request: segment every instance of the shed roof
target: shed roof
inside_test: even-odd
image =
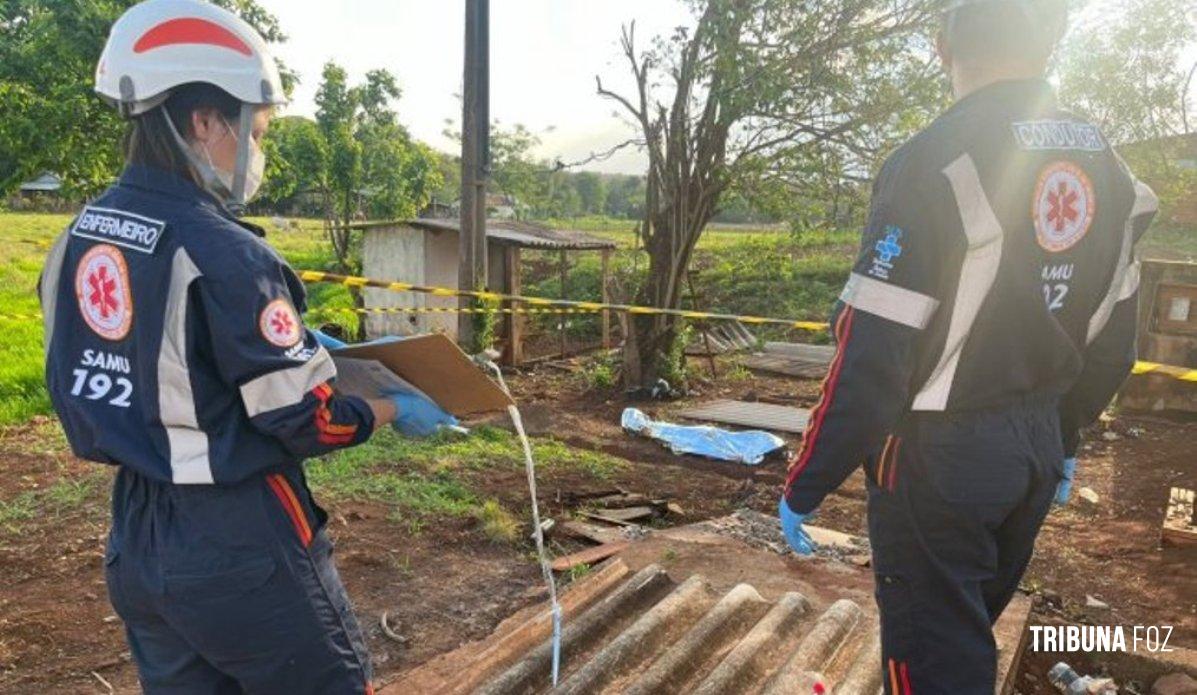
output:
[[[511,220],[489,220],[487,224],[487,239],[495,243],[523,248],[550,250],[592,250],[613,249],[617,247],[614,241],[574,230],[560,230],[533,223]],[[414,219],[379,222],[366,222],[349,225],[350,229],[375,229],[383,227],[409,226],[432,231],[460,233],[460,219],[418,218]]]

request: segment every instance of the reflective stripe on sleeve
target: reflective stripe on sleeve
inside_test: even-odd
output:
[[[272,372],[256,378],[242,385],[239,390],[248,414],[251,418],[264,413],[295,405],[301,402],[305,396],[319,385],[336,377],[336,369],[331,356],[324,347],[320,346],[310,360],[292,367]]]
[[[927,326],[939,305],[939,301],[931,297],[857,273],[852,273],[840,298],[845,303],[859,310],[909,327],[921,330]]]
[[[188,302],[188,287],[202,274],[184,249],[179,248],[173,257],[163,325],[164,329],[157,367],[159,416],[168,437],[173,482],[177,484],[213,484],[214,480],[210,464],[208,434],[199,428],[186,350],[186,317]]]
[[[1137,292],[1139,284],[1139,263],[1132,258],[1135,235],[1135,222],[1143,216],[1155,214],[1158,210],[1159,201],[1152,189],[1144,183],[1136,181],[1135,186],[1136,199],[1131,212],[1125,224],[1119,258],[1107,293],[1090,320],[1087,335],[1087,344],[1092,344],[1105,328],[1118,303],[1131,297]]]
[[[913,411],[944,411],[947,405],[963,348],[983,303],[996,280],[1003,252],[1003,229],[986,195],[973,159],[966,153],[946,168],[944,172],[952,186],[968,243],[943,353],[926,384],[913,401]]]

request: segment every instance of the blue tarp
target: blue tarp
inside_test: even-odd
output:
[[[624,429],[662,442],[677,454],[694,454],[715,459],[753,465],[760,464],[768,454],[785,446],[784,440],[770,433],[762,431],[748,431],[734,432],[709,426],[686,426],[654,421],[637,408],[627,408],[622,413],[621,424]]]

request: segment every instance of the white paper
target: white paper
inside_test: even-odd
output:
[[[356,396],[367,399],[378,399],[386,395],[400,392],[417,394],[428,398],[425,394],[376,360],[334,357],[334,362],[337,369],[337,378],[333,384],[335,391],[343,395]]]
[[[1174,322],[1188,322],[1190,318],[1191,306],[1191,299],[1188,297],[1174,297],[1169,307],[1168,320]]]

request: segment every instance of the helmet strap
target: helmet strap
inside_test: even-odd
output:
[[[230,207],[235,213],[240,214],[244,209],[247,202],[246,191],[252,144],[252,130],[255,111],[254,105],[243,102],[241,106],[237,140],[238,147],[231,192]]]
[[[230,194],[212,163],[209,154],[206,161],[198,156],[190,145],[181,135],[173,122],[165,105],[157,107],[172,134],[179,151],[184,157],[194,173],[201,187],[214,196],[219,202],[227,207],[231,205]]]

